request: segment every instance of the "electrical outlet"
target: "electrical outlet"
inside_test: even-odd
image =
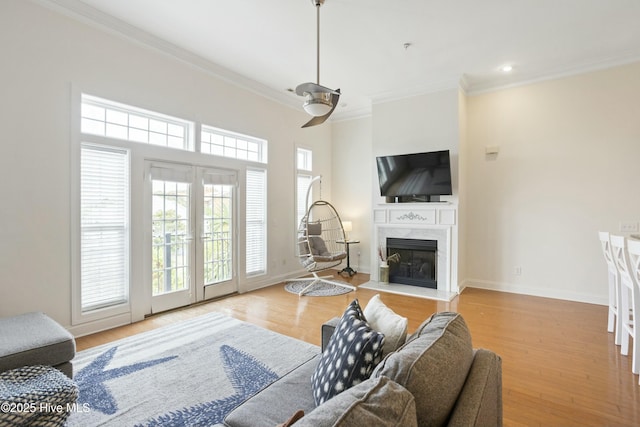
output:
[[[517,265],[514,269],[514,274],[517,276],[521,276],[522,274],[522,267],[518,266]]]
[[[638,222],[630,221],[621,221],[619,225],[619,231],[623,233],[637,233],[639,230],[639,226]]]

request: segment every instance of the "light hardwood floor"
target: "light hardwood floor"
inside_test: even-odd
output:
[[[474,346],[490,349],[499,354],[503,361],[504,426],[640,426],[640,389],[637,376],[632,375],[630,357],[621,356],[611,334],[606,331],[607,307],[602,306],[468,288],[450,303],[384,293],[380,293],[382,301],[396,312],[408,318],[410,332],[432,313],[438,311],[454,311],[462,314],[470,328]],[[281,284],[239,295],[235,295],[183,309],[152,316],[142,322],[77,339],[78,351],[209,312],[216,311],[316,345],[320,345],[320,325],[328,319],[340,315],[352,298],[358,298],[363,306],[376,292],[364,289],[334,297],[300,297],[286,292]],[[357,285],[369,280],[367,275],[358,274],[350,279],[340,278]]]

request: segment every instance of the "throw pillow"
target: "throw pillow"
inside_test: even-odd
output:
[[[408,322],[407,318],[400,316],[394,312],[382,302],[379,294],[376,294],[367,304],[364,310],[364,315],[372,328],[377,331],[382,333],[385,337],[383,348],[383,357],[399,348],[406,340],[408,326]]]
[[[386,377],[380,377],[367,380],[343,392],[309,413],[294,425],[297,427],[351,427],[355,426],[388,427],[417,427],[416,409],[414,397],[408,390]]]
[[[406,388],[415,396],[418,425],[428,427],[445,425],[463,387],[474,356],[470,333],[461,315],[457,313],[445,312],[433,315],[421,330],[419,335],[385,358],[376,368],[371,377],[386,376]]]
[[[381,360],[384,335],[372,329],[367,322],[357,299],[348,306],[340,320],[312,376],[312,386],[315,403],[319,405],[343,391],[367,379],[375,367]]]
[[[312,222],[307,224],[307,230],[309,235],[312,236],[317,236],[321,235],[322,231],[322,223],[320,222]]]

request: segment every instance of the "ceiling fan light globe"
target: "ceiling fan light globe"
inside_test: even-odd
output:
[[[328,113],[332,110],[333,106],[331,99],[331,93],[326,93],[316,92],[314,93],[308,93],[305,101],[303,105],[304,110],[310,115],[318,117],[318,116],[322,116]]]

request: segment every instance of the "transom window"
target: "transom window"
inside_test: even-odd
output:
[[[201,133],[201,152],[203,153],[249,161],[267,163],[267,145],[265,140],[224,130],[208,126],[203,125]]]
[[[312,171],[312,151],[308,149],[301,148],[297,148],[297,169],[305,171]]]
[[[81,133],[91,134],[113,138],[192,151],[194,150],[193,137],[193,123],[188,121],[122,104],[83,94],[81,112]]]

